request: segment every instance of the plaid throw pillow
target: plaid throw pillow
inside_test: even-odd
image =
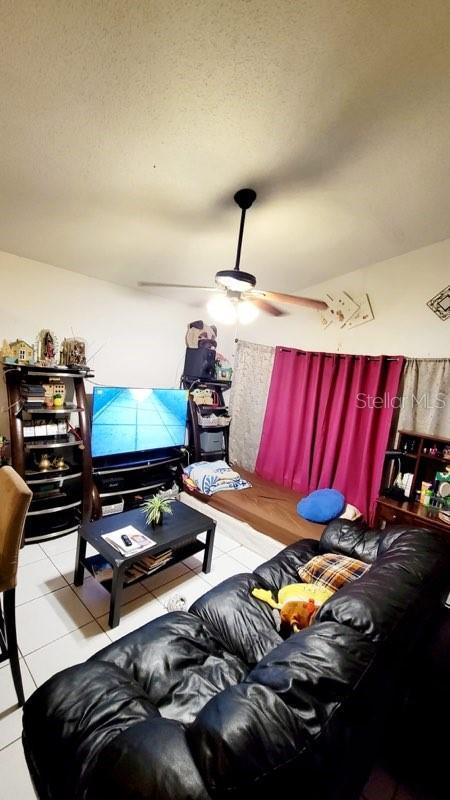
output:
[[[347,583],[363,576],[369,568],[368,564],[350,557],[338,554],[326,554],[314,557],[303,566],[298,569],[299,580],[303,583],[314,583],[337,591]]]

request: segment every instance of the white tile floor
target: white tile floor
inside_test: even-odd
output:
[[[231,575],[252,570],[283,548],[281,544],[241,523],[190,498],[182,498],[190,505],[215,518],[217,523],[212,569],[208,576],[201,572],[201,558],[195,556],[125,590],[120,625],[112,631],[108,625],[109,594],[92,578],[86,577],[83,587],[73,587],[76,534],[45,543],[26,546],[21,553],[18,579],[16,616],[23,683],[26,697],[56,672],[83,661],[105,646],[156,617],[166,613],[165,605],[174,594],[182,594],[190,604],[213,586]],[[0,800],[33,800],[35,796],[28,774],[21,743],[21,712],[17,707],[9,666],[7,662],[0,665]]]

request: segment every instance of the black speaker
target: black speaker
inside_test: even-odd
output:
[[[206,380],[214,380],[215,376],[215,358],[216,354],[215,349],[201,348],[186,348],[186,353],[183,376],[194,379],[198,378]]]

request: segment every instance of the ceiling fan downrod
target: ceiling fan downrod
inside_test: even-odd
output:
[[[255,191],[252,189],[245,188],[237,191],[234,196],[234,200],[241,209],[241,215],[235,265],[234,270],[239,271],[240,267],[241,250],[242,246],[246,212],[251,206],[255,200],[257,195]]]

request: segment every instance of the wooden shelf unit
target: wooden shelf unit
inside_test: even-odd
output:
[[[92,496],[92,468],[90,442],[90,424],[87,409],[84,377],[93,377],[88,368],[39,367],[35,365],[22,365],[2,364],[7,396],[10,439],[10,454],[11,464],[34,492],[25,525],[24,544],[55,538],[78,530],[81,523],[89,521],[91,516]],[[27,386],[42,386],[56,381],[65,385],[66,395],[73,397],[66,407],[51,408],[27,402]],[[52,418],[67,421],[76,432],[72,434],[67,425],[68,434],[37,435],[35,429],[31,436],[24,436],[24,423],[34,424],[40,419],[48,426]],[[41,453],[52,452],[56,455],[61,450],[69,469],[57,469],[39,470],[38,463]]]
[[[420,489],[423,481],[434,484],[436,473],[440,471],[445,471],[445,467],[450,465],[450,459],[444,458],[442,454],[444,449],[450,450],[450,439],[423,434],[407,430],[399,430],[398,437],[397,451],[402,467],[402,471],[412,472],[413,476],[410,497],[399,498],[392,496],[382,495],[378,498],[376,511],[375,526],[384,527],[386,523],[411,525],[442,530],[450,533],[450,525],[439,518],[439,509],[421,504],[417,499],[417,493]],[[429,454],[429,449],[436,447],[438,454]]]

